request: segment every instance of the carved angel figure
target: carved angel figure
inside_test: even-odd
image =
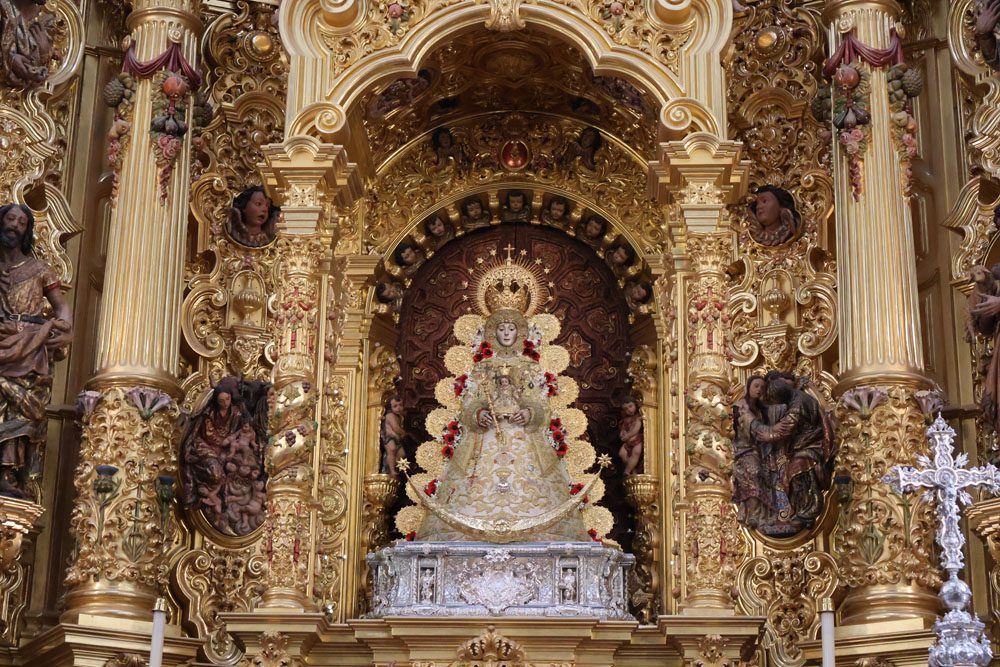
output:
[[[240,193],[233,201],[228,222],[230,236],[239,244],[253,248],[267,245],[273,241],[277,232],[277,225],[280,214],[280,208],[274,205],[262,186],[253,186]]]
[[[0,63],[2,63],[2,78],[8,85],[18,88],[24,88],[43,83],[49,76],[49,64],[54,54],[49,32],[56,20],[53,15],[41,12],[41,7],[45,6],[45,0],[0,0]]]
[[[752,220],[750,235],[757,243],[767,246],[777,246],[791,239],[799,229],[800,217],[795,207],[794,197],[788,191],[772,185],[764,185],[757,189],[754,200],[750,205]]]

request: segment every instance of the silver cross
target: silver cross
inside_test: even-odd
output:
[[[922,455],[917,458],[920,469],[909,466],[894,466],[882,479],[898,494],[924,490],[923,498],[927,503],[936,499],[936,510],[939,520],[936,540],[941,548],[941,565],[948,572],[949,578],[942,586],[939,596],[949,610],[934,626],[939,639],[930,650],[929,666],[944,667],[954,665],[988,665],[992,657],[990,645],[983,632],[984,625],[976,616],[966,612],[965,608],[971,599],[971,589],[957,576],[964,564],[963,547],[966,539],[960,529],[960,506],[970,504],[973,500],[967,489],[977,488],[994,495],[1000,492],[1000,471],[991,464],[967,469],[968,454],[953,455],[954,430],[939,415],[927,432],[932,444],[934,460]]]

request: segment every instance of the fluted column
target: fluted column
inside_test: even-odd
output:
[[[172,506],[178,432],[176,404],[181,305],[189,189],[190,131],[184,136],[168,182],[163,181],[150,124],[162,83],[154,76],[136,76],[132,99],[130,139],[120,164],[117,205],[112,214],[98,333],[95,343],[97,371],[82,402],[84,413],[80,460],[74,479],[77,495],[70,523],[77,547],[67,574],[66,621],[81,621],[94,615],[148,621],[156,598],[166,585],[167,567],[163,553],[175,521]],[[202,26],[197,14],[199,0],[137,0],[127,22],[136,59],[142,64],[155,59],[176,43],[188,63],[196,63]]]
[[[907,382],[914,386],[925,384],[918,306],[916,266],[910,205],[903,192],[903,174],[898,150],[892,135],[892,122],[887,91],[887,68],[870,68],[870,121],[867,149],[860,154],[862,194],[855,200],[843,145],[834,141],[835,187],[839,315],[840,389],[866,384]],[[883,49],[889,46],[890,33],[901,12],[895,0],[829,0],[825,13],[832,53],[846,31],[853,28],[855,36],[867,46]]]
[[[917,455],[926,453],[925,424],[917,392],[930,384],[923,374],[916,267],[910,205],[904,193],[905,168],[900,159],[900,145],[894,137],[887,78],[889,67],[875,67],[855,61],[854,65],[871,77],[866,97],[871,120],[863,127],[867,145],[860,150],[852,168],[844,145],[834,140],[840,363],[838,439],[841,444],[835,471],[842,513],[833,535],[841,581],[850,590],[840,609],[843,625],[910,619],[923,623],[932,621],[939,607],[932,590],[938,580],[932,554],[934,517],[925,502],[895,496],[880,479],[890,467],[915,463]],[[832,53],[849,33],[868,47],[887,49],[901,9],[895,0],[828,0],[824,14]]]
[[[704,134],[692,134],[684,140],[660,145],[659,161],[650,164],[653,195],[662,201],[671,199],[682,225],[673,231],[677,248],[676,266],[679,285],[677,311],[679,337],[687,343],[678,346],[678,365],[688,370],[679,394],[686,397],[683,422],[684,456],[679,472],[683,480],[682,495],[673,508],[681,543],[673,546],[681,562],[679,589],[682,613],[690,615],[735,614],[730,590],[746,548],[731,502],[731,450],[728,399],[731,371],[726,352],[729,327],[726,311],[726,269],[732,258],[732,235],[725,206],[745,192],[747,173],[739,144]]]
[[[136,88],[133,98],[130,139],[120,168],[118,202],[112,213],[96,351],[96,374],[91,385],[102,388],[115,384],[133,386],[137,381],[169,391],[176,389],[180,336],[180,323],[190,178],[191,131],[184,136],[168,186],[165,200],[161,200],[160,177],[155,146],[149,132],[153,111],[156,79],[136,77]],[[172,43],[179,43],[188,62],[196,63],[202,26],[196,10],[201,0],[137,0],[127,22],[138,61],[147,62],[164,53]]]

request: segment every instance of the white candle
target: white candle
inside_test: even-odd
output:
[[[835,667],[835,640],[834,636],[835,612],[832,598],[822,598],[819,602],[819,610],[821,622],[822,658],[822,667]]]
[[[163,658],[166,615],[167,610],[166,601],[162,598],[157,598],[153,611],[153,624],[149,667],[161,667]]]

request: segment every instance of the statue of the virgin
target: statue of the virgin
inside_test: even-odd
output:
[[[544,291],[531,269],[508,259],[481,277],[477,291],[478,306],[486,316],[464,315],[455,324],[455,337],[464,344],[451,348],[444,359],[453,376],[440,382],[435,395],[444,407],[433,410],[427,419],[427,431],[440,436],[418,448],[417,461],[426,472],[411,476],[407,492],[419,506],[404,509],[397,517],[397,525],[408,538],[424,541],[545,542],[600,540],[611,527],[611,512],[593,505],[604,491],[598,475],[583,472],[596,460],[592,445],[580,439],[587,426],[582,411],[568,407],[579,392],[574,380],[558,374],[569,364],[566,349],[550,343],[560,330],[558,320],[550,314],[532,314]]]

